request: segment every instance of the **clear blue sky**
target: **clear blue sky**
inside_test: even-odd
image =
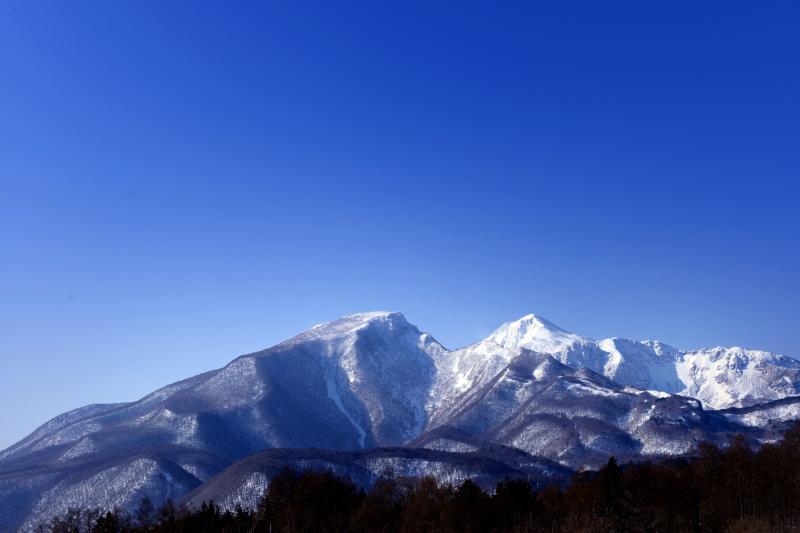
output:
[[[613,2],[501,3],[365,2],[57,2],[13,0],[0,5],[0,448],[9,445],[55,414],[87,403],[133,400],[168,382],[223,365],[236,355],[264,348],[319,322],[366,309],[397,309],[452,348],[474,341],[502,322],[532,311],[583,335],[661,339],[679,347],[734,344],[800,355],[800,222],[800,5],[796,2]]]

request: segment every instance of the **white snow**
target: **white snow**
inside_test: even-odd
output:
[[[721,347],[690,351],[678,350],[659,341],[636,341],[614,337],[596,341],[566,331],[543,318],[530,314],[515,321],[504,324],[483,341],[458,352],[473,365],[484,365],[492,369],[498,368],[521,348],[552,355],[561,362],[574,368],[588,368],[621,384],[648,390],[694,397],[702,401],[707,408],[716,409],[738,406],[800,394],[800,361],[783,355],[737,347]],[[499,345],[503,350],[493,350],[494,361],[475,362],[477,350],[487,355],[486,345]],[[474,385],[476,380],[464,378],[458,382],[459,388]]]
[[[517,320],[503,324],[486,339],[506,348],[513,349],[523,347],[537,352],[551,354],[559,353],[576,344],[584,344],[590,342],[590,339],[567,332],[554,324],[534,314],[528,314]]]
[[[339,395],[336,384],[330,376],[326,376],[326,383],[327,395],[350,422],[359,434],[360,446],[364,448],[367,434],[363,428],[350,414],[345,408]]]
[[[685,386],[681,394],[697,398],[710,408],[717,409],[751,404],[800,394],[800,362],[792,358],[773,353],[736,347],[717,347],[682,353],[677,362],[676,367],[679,375]]]

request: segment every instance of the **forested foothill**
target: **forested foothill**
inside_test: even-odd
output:
[[[368,491],[331,472],[299,472],[286,469],[273,479],[256,510],[222,509],[211,501],[194,510],[182,509],[170,501],[158,510],[146,498],[132,515],[112,511],[72,510],[38,529],[57,533],[176,532],[272,532],[276,533],[349,532],[526,532],[756,532],[793,531],[800,528],[800,423],[796,423],[778,443],[765,444],[754,452],[741,437],[725,449],[702,443],[694,457],[663,462],[618,465],[612,456],[600,471],[577,473],[566,486],[553,485],[535,492],[525,480],[501,480],[492,491],[485,491],[468,479],[457,486],[439,483],[433,478],[397,478],[385,474]]]

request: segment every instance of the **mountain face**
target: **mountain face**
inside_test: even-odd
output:
[[[693,397],[701,401],[706,408],[717,409],[751,405],[761,402],[800,394],[800,360],[782,355],[737,347],[725,348],[721,347],[691,351],[682,351],[657,341],[636,341],[614,338],[595,341],[566,332],[557,326],[535,315],[528,315],[516,321],[505,324],[479,344],[494,343],[509,351],[523,348],[551,355],[563,363],[574,368],[587,368],[624,385]]]
[[[724,444],[731,435],[741,432],[756,442],[774,438],[774,420],[784,422],[800,415],[800,402],[790,401],[800,386],[800,361],[784,356],[739,348],[717,348],[685,352],[655,341],[635,341],[613,338],[597,341],[572,334],[533,314],[503,325],[483,341],[461,349],[449,351],[398,313],[378,312],[353,315],[316,327],[271,348],[235,359],[225,367],[172,384],[132,403],[88,406],[57,417],[0,454],[0,530],[34,525],[41,518],[65,512],[69,506],[130,508],[146,495],[157,502],[201,493],[216,475],[229,480],[219,486],[231,486],[233,480],[267,479],[270,471],[244,459],[263,450],[323,449],[329,454],[315,464],[337,465],[369,481],[368,455],[336,455],[337,451],[380,449],[401,474],[434,460],[442,473],[460,461],[491,458],[502,445],[528,458],[505,464],[510,469],[532,475],[520,465],[554,461],[562,469],[598,466],[611,454],[627,459],[689,453],[700,440]],[[497,465],[461,470],[489,480]],[[293,452],[275,452],[289,465],[308,458]],[[242,459],[253,471],[232,477],[227,468],[234,464],[243,473]],[[560,475],[558,468],[536,470],[542,475]]]
[[[491,381],[462,395],[452,407],[449,417],[410,445],[449,451],[473,450],[487,443],[502,444],[576,468],[599,468],[612,454],[625,461],[636,458],[688,454],[702,441],[724,445],[729,435],[739,432],[756,436],[756,432],[746,430],[730,419],[713,411],[705,411],[699,401],[690,398],[623,386],[586,368],[576,370],[561,363],[551,356],[522,349]]]
[[[716,409],[734,406],[747,406],[771,400],[800,395],[800,361],[787,356],[756,350],[748,350],[740,347],[722,348],[713,348],[682,353],[676,364],[678,374],[685,387],[679,393],[700,399],[708,406]]]

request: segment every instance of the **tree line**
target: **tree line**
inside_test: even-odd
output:
[[[255,510],[221,508],[211,501],[194,510],[179,509],[170,501],[158,510],[145,498],[134,513],[71,510],[64,515],[40,526],[40,530],[58,533],[218,532],[243,533],[439,532],[764,532],[800,530],[800,423],[796,423],[778,443],[766,444],[754,452],[740,436],[724,449],[701,443],[694,458],[619,466],[612,456],[600,471],[577,473],[566,486],[553,485],[537,492],[526,481],[510,479],[499,482],[489,493],[467,479],[459,485],[440,484],[433,477],[413,478],[383,476],[366,492],[349,480],[329,472],[302,472],[286,469],[274,477]]]

